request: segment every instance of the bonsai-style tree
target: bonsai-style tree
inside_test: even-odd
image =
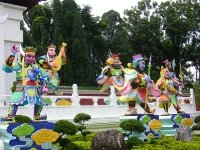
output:
[[[75,135],[77,132],[77,127],[71,122],[67,120],[60,120],[55,123],[55,127],[54,131],[60,134],[60,135],[56,142],[54,143],[60,143],[58,144],[62,147],[65,147],[70,143],[72,142],[67,138],[69,135]]]
[[[89,131],[84,130],[86,129],[85,124],[85,122],[90,120],[91,118],[91,116],[87,114],[83,113],[80,113],[75,116],[73,121],[78,124],[77,127],[78,129],[81,133],[84,139],[85,139],[86,136],[92,132]]]
[[[15,122],[26,123],[28,123],[33,122],[31,118],[27,116],[21,115],[16,115],[15,118]]]
[[[125,133],[125,137],[126,135],[128,139],[130,135],[134,132],[144,132],[145,131],[145,127],[139,122],[136,120],[126,120],[122,122],[121,121],[120,126],[121,128],[126,131],[131,131],[129,133]]]
[[[200,115],[198,116],[196,116],[194,120],[194,122],[197,124],[192,127],[192,131],[200,130]]]

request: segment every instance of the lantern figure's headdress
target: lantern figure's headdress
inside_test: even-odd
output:
[[[24,49],[24,53],[30,53],[28,52],[36,53],[37,51],[37,49],[33,47],[25,47]]]
[[[52,48],[55,49],[56,47],[56,45],[52,44],[47,47],[48,49]]]

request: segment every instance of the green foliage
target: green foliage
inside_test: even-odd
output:
[[[86,136],[86,138],[85,138],[80,134],[73,135],[68,138],[73,142],[78,141],[92,141],[93,137],[94,138],[96,134],[97,133],[93,132],[92,133]]]
[[[199,124],[192,126],[192,131],[195,131],[200,130],[200,124],[198,125]]]
[[[194,120],[195,123],[200,123],[200,115],[198,116],[196,116]]]
[[[198,116],[196,116],[194,120],[194,122],[197,124],[192,126],[192,131],[200,130],[200,115]]]
[[[120,127],[126,131],[131,131],[131,133],[135,131],[138,132],[144,132],[145,128],[141,123],[136,120],[126,120],[120,123]]]
[[[125,68],[127,62],[129,62],[133,53],[140,53],[148,58],[152,54],[152,62],[153,62],[151,74],[153,80],[157,80],[159,76],[161,62],[165,59],[171,60],[175,58],[177,66],[175,68],[176,75],[178,76],[180,70],[179,63],[182,63],[184,74],[184,83],[188,83],[188,87],[192,85],[193,79],[188,72],[186,62],[190,61],[198,73],[200,64],[199,60],[200,56],[199,50],[199,30],[200,26],[199,21],[199,13],[200,11],[199,2],[195,0],[188,0],[168,1],[159,3],[148,0],[141,0],[136,7],[126,10],[124,18],[121,18],[118,12],[111,10],[104,13],[102,17],[93,17],[90,13],[93,8],[86,6],[81,10],[74,0],[53,0],[53,4],[52,7],[47,3],[43,5],[37,5],[24,15],[26,23],[30,29],[30,31],[25,28],[23,24],[22,28],[24,32],[24,41],[23,46],[37,46],[38,50],[37,55],[40,55],[44,53],[48,42],[54,42],[57,46],[64,41],[68,43],[67,52],[68,61],[71,61],[68,66],[66,64],[60,71],[61,83],[64,85],[71,85],[73,82],[83,86],[94,85],[94,79],[100,72],[101,67],[105,65],[105,60],[110,49],[111,52],[120,52],[122,62]],[[197,76],[196,81],[200,80]],[[198,95],[197,101],[200,99]]]
[[[72,143],[76,144],[78,147],[78,149],[76,150],[90,150],[91,148],[91,141],[76,141]]]
[[[76,123],[82,124],[83,122],[83,125],[85,121],[89,121],[91,118],[91,116],[87,114],[83,113],[80,113],[76,115],[73,121]]]
[[[173,150],[196,150],[200,149],[200,137],[198,134],[197,136],[193,136],[193,140],[188,142],[175,141],[175,138],[173,136],[169,137],[169,136],[154,140],[154,142],[152,143],[145,143],[141,145],[135,146],[131,149],[133,150],[137,149],[138,150],[170,150],[168,149]]]
[[[80,114],[77,114],[73,120],[75,123],[78,123],[77,129],[78,127],[78,129],[81,133],[84,138],[84,140],[86,136],[92,132],[89,131],[82,131],[86,129],[86,127],[84,125],[85,121],[89,121],[91,118],[91,116],[87,114],[83,113],[78,113]]]
[[[79,149],[76,150],[89,150],[91,146],[91,142],[94,137],[96,134],[94,131],[93,133],[89,134],[84,138],[81,134],[74,135],[69,137],[69,138],[73,143],[77,145]]]
[[[15,118],[15,122],[28,123],[32,122],[32,119],[26,116],[20,115],[16,115]]]
[[[68,135],[72,135],[76,134],[77,130],[77,128],[74,124],[67,120],[60,120],[55,123],[55,127],[54,131],[61,134],[66,135],[64,134]]]
[[[72,65],[74,69],[73,71],[74,71],[73,75],[74,83],[79,84],[77,85],[84,86],[91,85],[91,78],[93,78],[92,74],[91,65],[91,61],[88,49],[87,41],[86,40],[85,33],[83,28],[83,24],[81,18],[81,16],[79,12],[78,11],[75,15],[73,22],[72,39],[73,40],[72,47],[73,51],[72,56]]]
[[[130,150],[134,147],[132,146],[136,146],[144,144],[144,142],[136,137],[133,137],[129,138],[126,142],[126,149],[128,150]]]

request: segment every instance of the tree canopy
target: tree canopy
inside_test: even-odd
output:
[[[50,42],[56,44],[58,48],[63,41],[68,43],[67,54],[68,63],[59,72],[62,85],[71,85],[72,83],[76,83],[80,86],[95,86],[95,78],[99,75],[101,68],[105,65],[105,61],[110,52],[121,53],[120,57],[124,67],[126,67],[127,63],[132,61],[132,55],[139,53],[143,55],[147,62],[151,54],[152,56],[152,68],[151,75],[154,80],[157,80],[159,75],[161,65],[164,60],[169,59],[171,62],[174,58],[176,63],[175,71],[178,77],[180,71],[184,72],[184,80],[189,83],[193,82],[191,74],[187,68],[192,65],[196,70],[196,80],[200,81],[199,73],[200,75],[200,23],[200,4],[199,0],[187,0],[167,1],[159,4],[156,2],[149,0],[143,0],[138,3],[138,5],[126,11],[125,9],[123,19],[117,11],[111,10],[105,13],[100,17],[93,16],[91,13],[92,8],[87,5],[81,8],[76,4],[74,0],[53,0],[53,2],[35,6],[30,11],[26,13],[24,19],[29,29],[29,30],[21,25],[24,32],[24,46],[32,45],[38,48],[38,55],[46,54],[46,47]],[[183,66],[181,71],[179,63]]]

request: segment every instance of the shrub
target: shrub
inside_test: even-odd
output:
[[[74,141],[76,142],[72,142],[76,145],[77,145],[78,149],[76,150],[87,150],[91,149],[91,141]]]
[[[135,120],[126,120],[122,122],[121,121],[120,126],[121,128],[126,131],[130,131],[130,133],[128,134],[125,135],[129,138],[129,136],[134,132],[144,132],[145,130],[145,128],[139,121]]]
[[[165,136],[155,140],[154,143],[146,143],[146,142],[141,145],[135,146],[131,149],[134,150],[134,149],[141,150],[196,150],[200,149],[200,136],[195,136],[194,134],[193,138],[194,140],[187,142],[175,141],[174,136]]]
[[[131,150],[133,147],[133,146],[137,146],[143,144],[143,141],[139,139],[136,137],[133,137],[129,138],[126,142],[126,148],[127,150]]]
[[[196,116],[194,120],[194,122],[198,124],[199,122],[200,124],[200,115],[198,116]]]
[[[21,115],[16,115],[15,118],[15,122],[28,123],[32,122],[32,119],[29,117]]]
[[[192,127],[192,131],[200,130],[200,125],[195,125]]]
[[[55,127],[54,131],[58,133],[60,133],[64,135],[66,134],[67,135],[72,135],[76,134],[77,130],[77,128],[74,124],[67,120],[60,120],[55,123]]]
[[[95,132],[90,133],[92,134],[87,135],[85,139],[83,138],[82,134],[78,134],[70,136],[69,138],[72,142],[77,141],[92,141],[92,140],[97,133]]]
[[[89,121],[91,118],[91,116],[87,114],[83,113],[78,113],[80,114],[77,114],[73,120],[73,121],[79,125],[77,127],[78,129],[81,133],[84,139],[85,139],[86,136],[92,132],[88,131],[83,131],[86,129],[85,125],[85,121]]]
[[[59,145],[63,148],[67,147],[66,148],[66,150],[73,150],[73,149],[76,150],[76,149],[73,143],[71,145],[71,141],[70,140],[66,138],[67,136],[76,134],[77,130],[77,127],[71,122],[67,120],[60,120],[55,123],[55,127],[54,131],[60,134],[59,138],[53,143],[59,143]],[[71,149],[67,149],[70,148],[71,148]],[[63,137],[64,135],[65,137]]]

